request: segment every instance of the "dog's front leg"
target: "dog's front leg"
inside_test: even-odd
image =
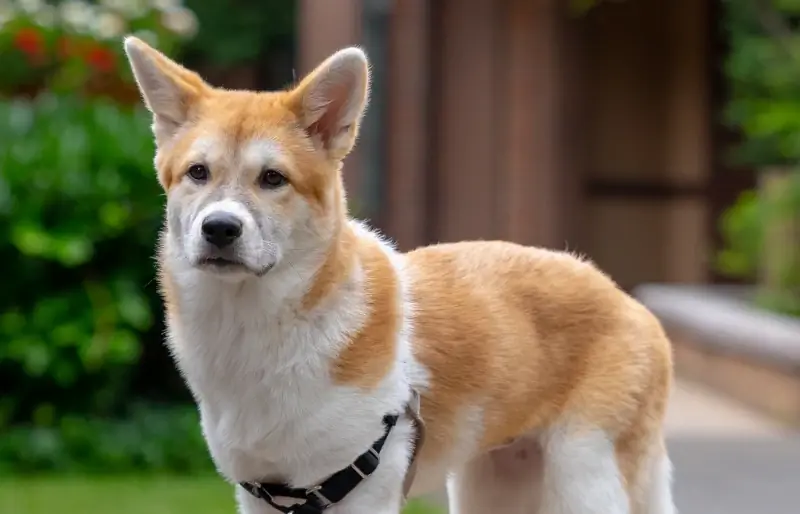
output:
[[[403,502],[402,487],[405,470],[405,463],[394,463],[389,459],[385,459],[373,475],[369,477],[354,490],[340,503],[331,507],[328,512],[332,514],[400,514]]]

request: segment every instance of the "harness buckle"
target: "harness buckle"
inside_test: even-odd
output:
[[[326,508],[334,504],[329,499],[320,492],[321,488],[321,485],[316,485],[306,490],[306,495],[312,495],[321,502],[322,508]]]
[[[358,464],[358,460],[349,466],[363,479],[367,478],[367,476],[373,473],[378,466],[380,459],[378,452],[376,452],[374,448],[371,448],[361,457],[367,461],[363,463],[368,467],[368,470],[361,469]]]
[[[260,484],[253,482],[243,482],[239,485],[241,485],[252,495],[257,498],[262,499],[263,497]]]

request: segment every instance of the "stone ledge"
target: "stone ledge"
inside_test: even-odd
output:
[[[682,377],[702,383],[793,426],[800,426],[800,320],[762,310],[750,304],[752,289],[739,286],[700,286],[651,284],[642,286],[635,290],[634,295],[658,316],[673,342],[676,373]]]

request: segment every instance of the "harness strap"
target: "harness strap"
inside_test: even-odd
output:
[[[416,429],[411,457],[404,480],[403,489],[403,498],[407,499],[415,477],[417,468],[417,459],[419,451],[424,443],[426,428],[423,420],[420,414],[420,395],[416,390],[412,390],[412,398],[405,410],[406,413],[412,421]]]

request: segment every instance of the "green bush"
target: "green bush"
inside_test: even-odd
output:
[[[142,107],[119,41],[124,33],[133,33],[172,57],[191,55],[198,65],[263,67],[269,51],[292,46],[295,11],[294,2],[237,1],[233,10],[229,2],[198,0],[162,2],[0,2],[0,198],[0,259],[5,271],[0,287],[0,471],[96,471],[155,470],[190,471],[210,466],[193,407],[184,406],[191,399],[162,344],[163,322],[156,287],[153,257],[164,199],[153,172],[153,147],[149,116]],[[155,400],[180,405],[163,411],[133,406],[134,402]],[[203,36],[191,41],[199,28]]]
[[[800,171],[794,171],[782,182],[780,191],[748,190],[742,193],[734,204],[721,217],[719,227],[723,240],[723,247],[717,255],[716,266],[725,275],[758,282],[755,302],[763,308],[789,315],[800,316],[800,252],[796,246],[800,240]]]
[[[153,147],[148,115],[140,108],[126,108],[100,100],[84,101],[72,97],[43,95],[34,101],[0,101],[0,198],[0,260],[6,269],[0,292],[0,391],[0,428],[19,421],[52,427],[70,413],[109,415],[123,409],[130,380],[144,344],[159,344],[159,335],[153,332],[158,307],[152,259],[163,199],[153,174]]]
[[[745,191],[724,214],[719,224],[724,245],[717,257],[717,269],[730,276],[753,281],[758,285],[757,302],[764,307],[781,312],[800,315],[800,264],[795,257],[800,254],[800,235],[795,234],[793,226],[800,226],[800,182],[797,171],[800,160],[800,32],[797,21],[800,17],[800,0],[775,0],[763,2],[748,0],[725,0],[724,22],[730,47],[724,66],[730,96],[724,112],[726,121],[742,138],[733,148],[732,155],[738,163],[752,167],[762,184],[758,191]],[[786,180],[765,189],[776,172],[786,174]]]
[[[756,278],[764,238],[763,229],[765,216],[763,210],[763,206],[755,190],[747,190],[740,195],[734,205],[724,212],[718,225],[725,245],[717,257],[717,268],[722,272],[730,276]]]

